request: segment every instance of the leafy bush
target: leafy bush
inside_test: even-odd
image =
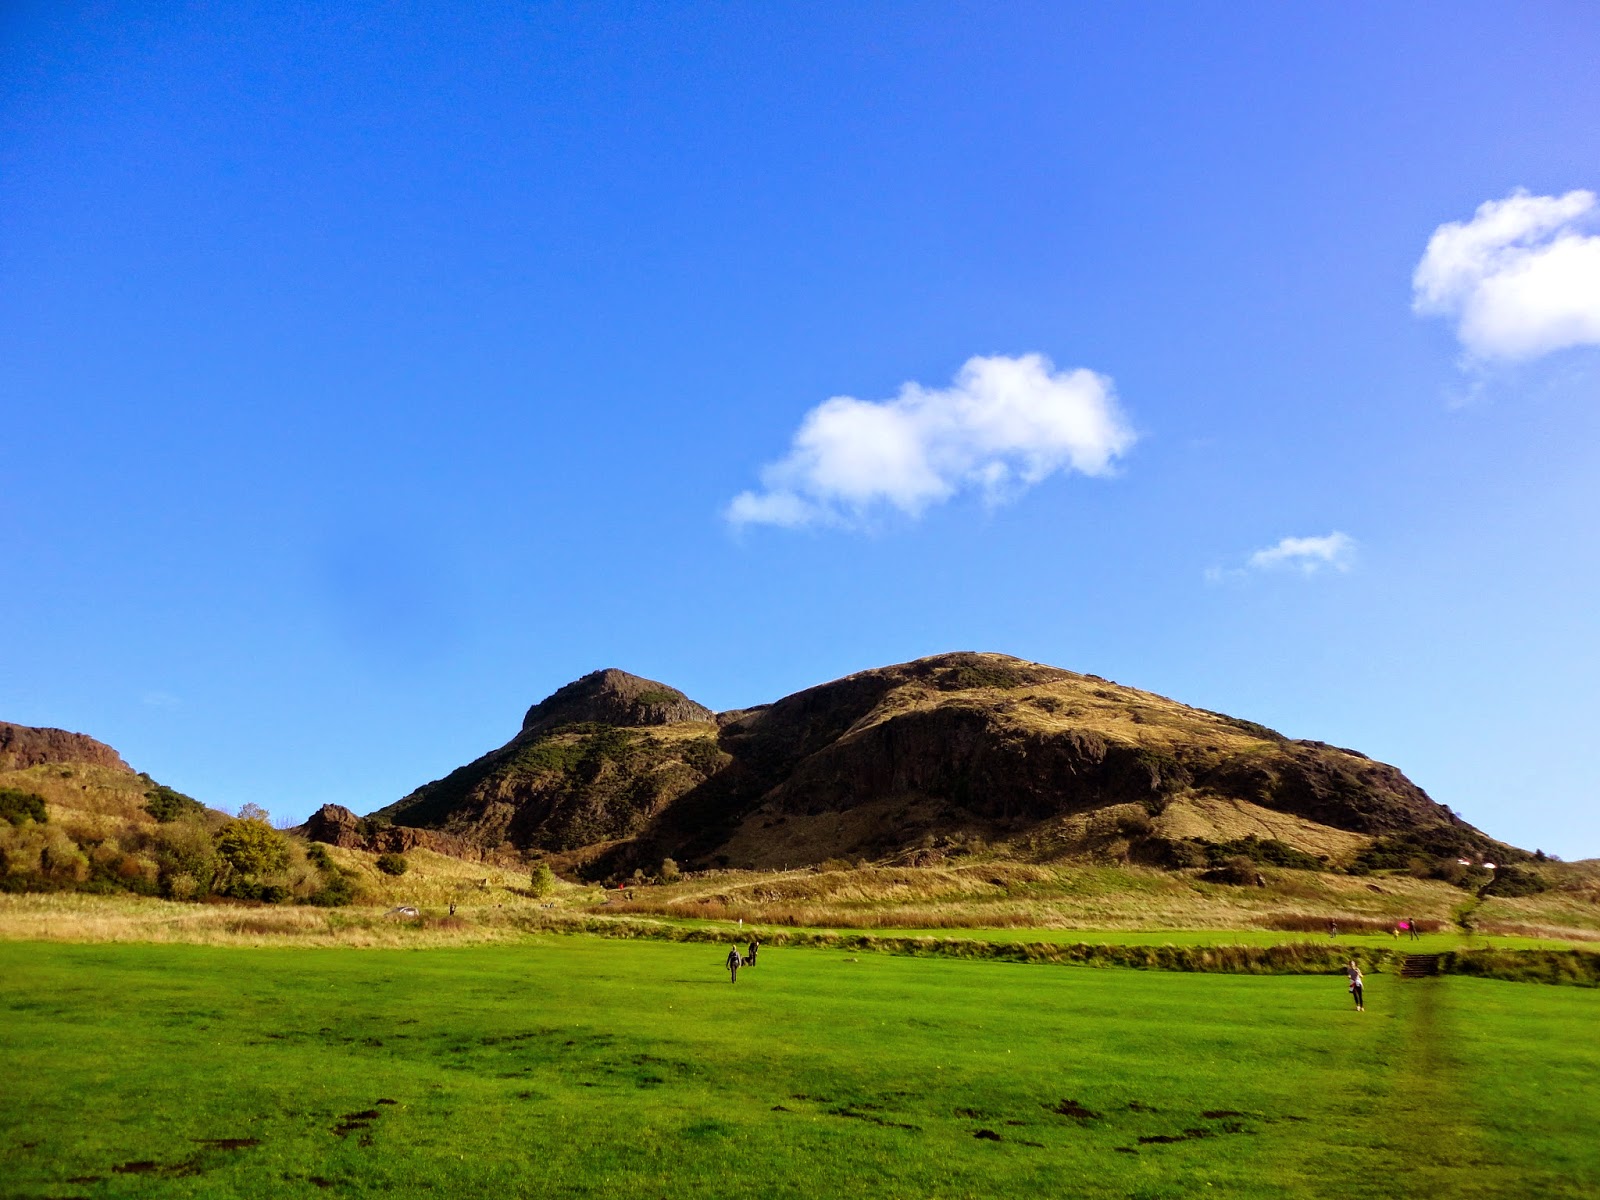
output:
[[[1438,825],[1419,830],[1410,830],[1379,837],[1355,857],[1349,868],[1351,874],[1362,875],[1377,870],[1401,870],[1422,878],[1437,878],[1469,890],[1481,886],[1487,875],[1477,863],[1491,859],[1503,865],[1527,860],[1530,856],[1524,852],[1484,837],[1476,832],[1455,825]],[[1464,866],[1459,859],[1470,860]]]
[[[1304,870],[1323,870],[1327,866],[1322,859],[1298,850],[1278,840],[1248,835],[1242,838],[1220,843],[1197,839],[1170,840],[1152,837],[1147,843],[1149,854],[1158,864],[1175,869],[1198,867],[1219,868],[1237,858],[1253,864]],[[1247,882],[1254,883],[1254,873]]]
[[[42,825],[47,822],[47,815],[44,798],[36,794],[10,788],[0,788],[0,818],[15,826],[20,826],[26,819]]]
[[[669,857],[663,859],[659,874],[663,883],[670,883],[675,882],[681,878],[681,871],[677,862]]]
[[[1207,843],[1206,850],[1214,864],[1233,856],[1245,857],[1255,863],[1304,870],[1321,870],[1325,864],[1323,860],[1294,848],[1276,839],[1261,839],[1251,834],[1243,838],[1221,843]]]
[[[1202,874],[1201,878],[1209,882],[1243,886],[1256,885],[1260,880],[1257,864],[1250,858],[1235,854]]]
[[[169,823],[186,816],[199,816],[205,812],[204,806],[192,798],[165,785],[155,784],[146,794],[145,810],[159,823]]]
[[[378,870],[388,875],[397,877],[405,874],[409,868],[409,864],[403,855],[398,853],[385,853],[378,856],[375,865]]]
[[[322,886],[305,899],[304,903],[321,907],[341,907],[352,903],[356,897],[355,881],[352,873],[335,869],[332,874],[326,877]]]
[[[1547,891],[1549,885],[1539,876],[1531,872],[1512,866],[1498,868],[1490,882],[1481,889],[1480,894],[1485,896],[1514,897],[1531,895]]]
[[[1184,869],[1210,866],[1210,858],[1206,851],[1206,844],[1194,839],[1169,839],[1156,837],[1149,839],[1145,845],[1151,856],[1158,865],[1173,869]]]
[[[218,870],[218,861],[215,842],[211,834],[199,820],[179,819],[161,826],[154,836],[151,848],[158,867],[158,876],[162,893],[173,899],[190,899],[205,895],[210,891]]]
[[[541,863],[532,871],[530,883],[532,891],[536,897],[544,898],[554,893],[557,885],[557,879],[552,870],[547,864]]]
[[[286,837],[262,820],[244,819],[231,821],[216,837],[217,854],[227,866],[240,875],[257,876],[284,870],[289,864],[290,855]]]
[[[320,871],[324,873],[331,873],[337,869],[324,844],[312,842],[307,846],[306,855],[309,862]]]

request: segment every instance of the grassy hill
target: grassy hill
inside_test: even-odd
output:
[[[654,869],[668,856],[688,865],[774,869],[835,860],[930,864],[995,847],[1018,859],[1140,862],[1173,868],[1217,868],[1226,857],[1282,866],[1392,866],[1400,862],[1516,861],[1527,856],[1483,834],[1431,799],[1396,768],[1321,742],[1291,740],[1266,727],[1086,675],[996,654],[955,653],[855,674],[752,709],[714,715],[664,685],[616,671],[596,672],[534,706],[513,741],[378,812],[397,824],[448,831],[481,846],[541,851],[592,877]]]

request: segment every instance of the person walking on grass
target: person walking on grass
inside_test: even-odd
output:
[[[1337,937],[1337,925],[1335,920],[1330,919],[1328,923],[1328,934],[1331,941]]]
[[[749,944],[748,953],[745,959],[745,965],[753,966],[755,963],[759,945],[759,940],[753,936]]]
[[[1410,918],[1410,940],[1420,940],[1420,928],[1419,924],[1415,918]]]
[[[1347,973],[1349,984],[1349,990],[1354,1000],[1356,1012],[1364,1012],[1363,991],[1363,977],[1356,961],[1352,959],[1348,962]]]
[[[737,975],[739,968],[742,964],[742,958],[736,945],[731,948],[725,961],[725,965],[730,972],[730,983],[736,983]]]

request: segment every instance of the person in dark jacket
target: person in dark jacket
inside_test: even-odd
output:
[[[755,963],[759,945],[759,940],[753,937],[749,944],[748,953],[744,961],[746,965],[753,966]]]
[[[736,983],[738,970],[742,963],[742,958],[736,945],[730,949],[725,964],[730,973],[730,982]]]

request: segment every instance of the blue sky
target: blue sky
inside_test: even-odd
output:
[[[326,801],[369,812],[510,737],[527,705],[584,671],[614,665],[669,682],[713,707],[747,706],[851,671],[951,649],[995,649],[1111,678],[1381,757],[1494,835],[1571,857],[1600,855],[1592,749],[1600,671],[1600,310],[1596,303],[1600,11],[1589,5],[473,5],[8,5],[0,18],[0,545],[0,719],[88,731],[140,768],[211,803],[299,818]]]

